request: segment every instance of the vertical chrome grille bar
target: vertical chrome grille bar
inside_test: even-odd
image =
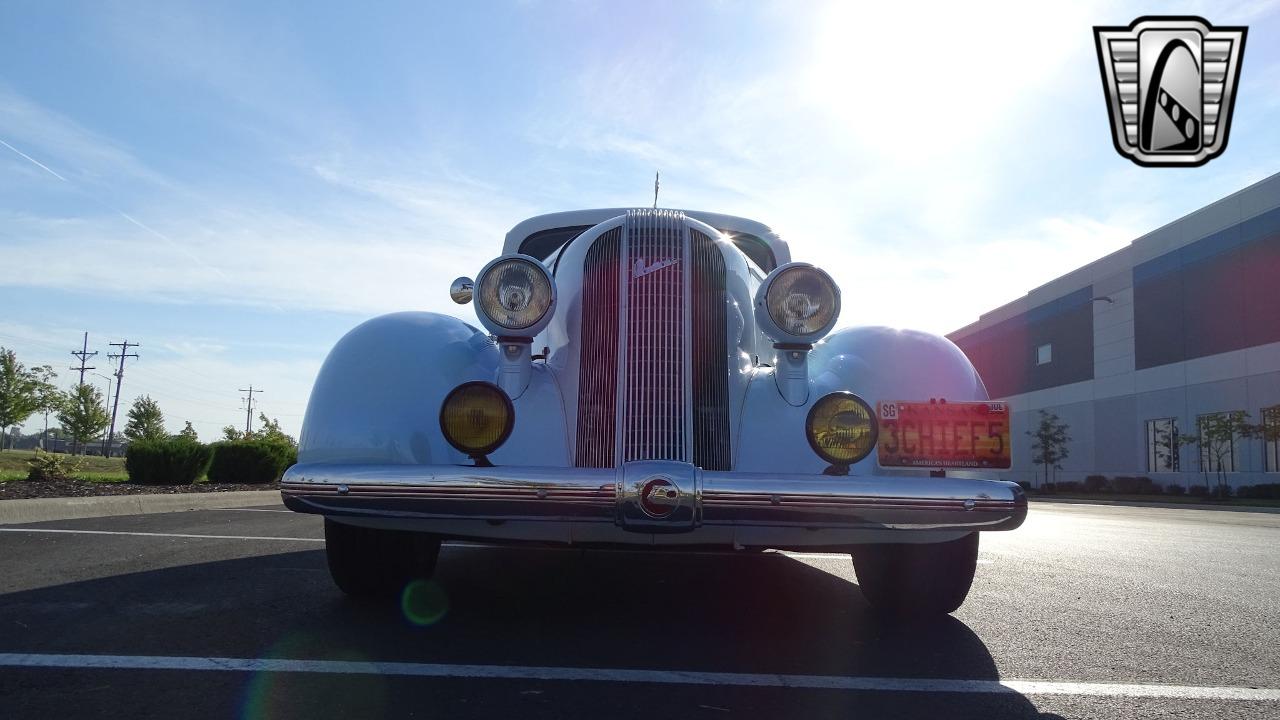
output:
[[[575,451],[575,465],[581,467],[613,468],[616,463],[617,392],[619,376],[619,326],[622,228],[616,228],[601,235],[589,250],[584,263],[577,429]]]
[[[622,461],[656,459],[692,462],[705,469],[731,470],[728,406],[729,357],[724,256],[715,239],[687,227],[682,212],[646,209],[629,211],[622,226],[602,234],[588,251],[584,264],[576,464],[582,467],[614,467]]]
[[[626,388],[619,418],[622,442],[622,461],[653,459],[688,461],[690,443],[686,437],[687,385],[688,379],[686,351],[688,328],[685,322],[684,241],[684,222],[682,213],[662,210],[636,210],[628,213],[626,224],[627,280],[624,292],[627,304],[622,331],[626,337],[623,375]]]
[[[727,319],[727,296],[724,258],[716,242],[704,233],[690,230],[691,279],[689,285],[691,314],[691,364],[693,431],[693,463],[706,470],[730,470],[732,461],[730,427],[728,409],[729,353]]]

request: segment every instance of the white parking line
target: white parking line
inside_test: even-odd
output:
[[[483,665],[455,665],[422,663],[165,656],[0,653],[0,666],[32,668],[71,668],[80,669],[272,672],[453,678],[672,684],[677,685],[713,685],[890,692],[1047,695],[1212,700],[1280,701],[1280,689],[1210,686],[1020,680],[925,679],[846,676],[737,673],[626,669]]]
[[[125,531],[115,531],[80,529],[18,528],[0,527],[0,532],[27,533],[72,534],[106,535],[125,536],[154,537],[242,540],[252,540],[256,541],[265,540],[305,542],[324,542],[323,538],[311,538],[264,536],[250,536],[168,533]]]
[[[212,511],[250,512],[284,513],[302,516],[294,511],[285,509],[251,508],[208,508],[205,510]]]

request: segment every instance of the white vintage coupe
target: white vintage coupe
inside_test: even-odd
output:
[[[408,311],[374,318],[350,331],[333,349],[318,375],[304,420],[298,463],[282,479],[282,496],[289,509],[324,515],[328,562],[335,584],[353,596],[394,593],[433,572],[441,539],[605,547],[846,552],[852,555],[860,588],[874,609],[898,613],[950,613],[963,602],[975,573],[979,530],[1014,530],[1024,521],[1028,506],[1019,485],[992,479],[991,469],[1009,466],[1008,407],[992,401],[969,360],[948,339],[924,333],[865,326],[832,331],[841,310],[841,292],[824,270],[791,259],[787,243],[761,223],[721,214],[657,209],[603,209],[543,215],[522,222],[507,235],[502,255],[450,289],[455,302],[474,302],[481,329],[448,315]],[[845,310],[856,318],[870,297]]]

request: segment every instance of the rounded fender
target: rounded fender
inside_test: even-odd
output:
[[[809,448],[804,425],[812,404],[831,391],[851,391],[866,400],[874,409],[878,401],[926,401],[933,398],[961,401],[988,400],[987,390],[966,355],[948,339],[930,333],[881,327],[862,327],[839,330],[815,346],[808,357],[809,393],[804,406],[790,406],[781,396],[769,370],[758,371],[749,385],[740,428],[736,469],[748,472],[821,472],[827,465]],[[879,473],[875,451],[869,456],[852,467],[853,472],[860,474]]]
[[[485,333],[454,317],[428,312],[402,312],[374,318],[349,331],[329,353],[319,372],[308,403],[300,439],[299,462],[402,464],[461,463],[465,458],[445,441],[439,429],[439,409],[445,395],[460,383],[472,380],[494,381],[499,350]]]
[[[882,400],[920,401],[935,398],[957,401],[977,401],[989,399],[986,389],[967,356],[947,338],[925,332],[872,326],[845,329],[834,333],[816,346],[810,355],[810,376],[814,378],[820,394],[836,389],[852,390],[873,405]]]

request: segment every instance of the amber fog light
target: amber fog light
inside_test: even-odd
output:
[[[480,457],[492,452],[502,445],[510,435],[514,421],[514,409],[511,401],[505,392],[492,383],[476,381],[462,384],[449,393],[443,402],[440,413],[441,430],[448,442],[454,447],[472,457]]]
[[[826,395],[814,403],[806,418],[806,434],[811,447],[820,457],[834,465],[851,465],[865,458],[875,447],[878,437],[878,425],[871,407],[857,395],[849,392],[835,392]]]

